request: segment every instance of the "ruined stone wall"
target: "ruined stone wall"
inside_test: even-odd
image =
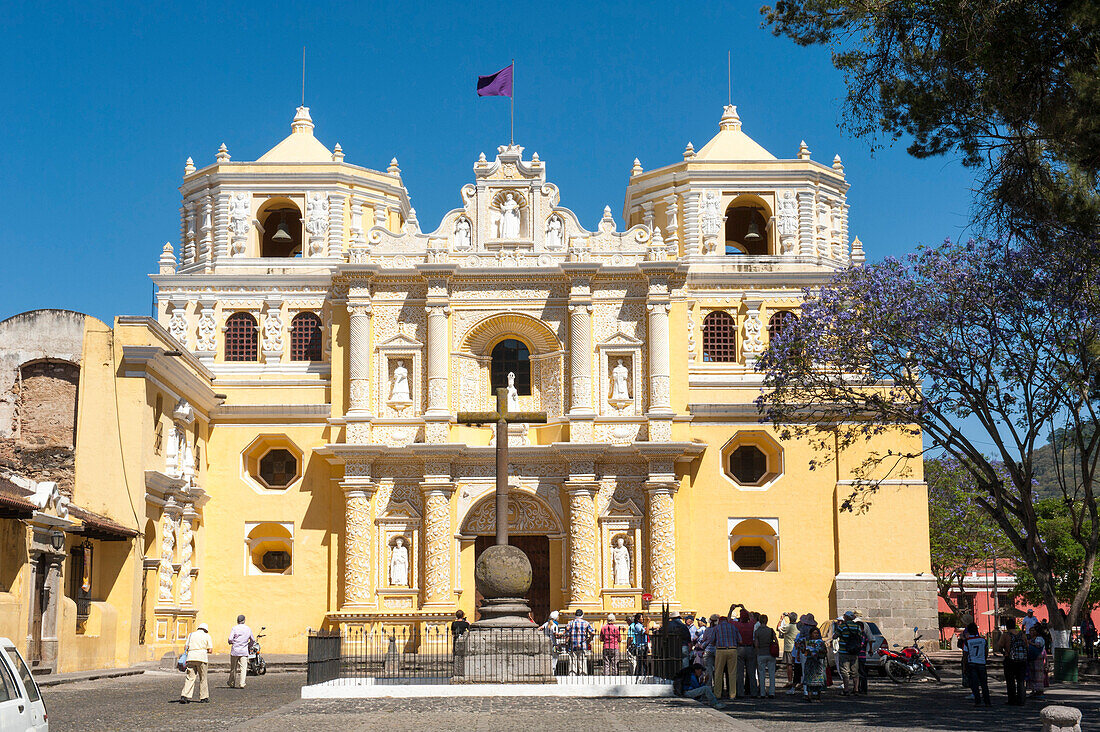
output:
[[[79,380],[86,315],[58,310],[37,310],[17,315],[0,322],[0,476],[19,476],[37,481],[55,481],[61,490],[71,496],[75,475],[75,440]]]

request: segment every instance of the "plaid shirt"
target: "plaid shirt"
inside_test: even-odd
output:
[[[592,625],[581,617],[577,617],[569,622],[566,629],[566,633],[568,637],[570,650],[586,650],[591,638],[594,634],[594,629]]]
[[[732,622],[725,618],[720,618],[718,623],[715,627],[715,644],[717,648],[736,648],[739,644],[739,634],[736,628]]]

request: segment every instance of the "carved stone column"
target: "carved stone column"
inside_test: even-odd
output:
[[[172,606],[176,604],[174,589],[174,565],[177,531],[177,522],[180,515],[180,509],[173,499],[168,501],[163,510],[161,520],[161,536],[160,559],[158,567],[158,605]]]
[[[228,256],[229,248],[229,215],[230,193],[222,192],[217,195],[215,207],[213,225],[214,231],[214,254],[213,259],[220,260]]]
[[[592,398],[592,385],[591,304],[583,303],[569,306],[570,316],[570,364],[571,396],[570,413],[589,414],[593,413]]]
[[[764,351],[762,336],[763,325],[760,318],[760,308],[763,302],[759,300],[745,300],[748,311],[743,326],[742,354],[745,364],[750,368],[754,368],[759,355]]]
[[[203,198],[201,205],[201,212],[200,216],[201,220],[200,230],[201,234],[201,241],[200,250],[198,254],[200,260],[206,262],[208,270],[214,258],[214,238],[213,215],[213,198],[209,195]]]
[[[666,602],[676,604],[676,550],[674,494],[678,485],[675,481],[651,480],[645,484],[648,501],[649,566],[649,590],[655,603]]]
[[[184,509],[178,525],[177,536],[178,555],[180,564],[178,588],[178,601],[181,606],[193,606],[193,579],[192,575],[194,554],[194,532],[193,523],[197,516],[193,506],[187,504]]]
[[[373,604],[374,600],[371,566],[371,548],[373,537],[371,514],[372,498],[378,486],[368,481],[348,481],[341,484],[345,494],[344,577],[344,606],[360,606]]]
[[[670,388],[669,323],[669,306],[667,302],[656,301],[647,305],[649,330],[648,336],[649,344],[650,392],[649,412],[671,413]]]
[[[424,539],[423,543],[425,554],[424,564],[423,597],[424,606],[451,606],[454,599],[451,576],[453,532],[451,526],[451,497],[455,489],[455,483],[431,480],[420,485],[424,500]]]
[[[599,602],[600,589],[594,497],[600,486],[596,481],[570,479],[564,485],[569,497],[569,573],[570,607],[596,606]]]
[[[447,336],[447,317],[450,309],[442,304],[428,307],[427,330],[427,366],[428,394],[426,416],[431,417],[446,416],[449,411],[447,403],[447,363],[448,359]]]
[[[329,215],[327,231],[327,256],[342,256],[344,245],[344,214],[346,195],[338,193],[329,194]]]
[[[369,387],[370,367],[370,328],[371,306],[369,301],[349,301],[347,306],[350,320],[348,345],[349,355],[349,412],[365,415],[370,413]]]

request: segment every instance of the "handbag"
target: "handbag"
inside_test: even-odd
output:
[[[775,658],[779,658],[780,654],[779,644],[777,640],[773,638],[770,644],[769,651],[771,656]]]
[[[187,651],[186,650],[179,655],[176,662],[177,668],[180,672],[186,671],[186,665],[188,657]]]

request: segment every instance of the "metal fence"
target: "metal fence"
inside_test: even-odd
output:
[[[683,666],[680,639],[658,631],[648,633],[645,644],[628,643],[626,629],[621,626],[621,641],[605,645],[596,632],[587,643],[571,640],[563,625],[552,637],[536,629],[510,629],[474,630],[454,636],[448,627],[421,628],[399,626],[369,630],[350,629],[343,632],[319,631],[309,633],[307,685],[343,679],[353,681],[370,679],[372,683],[394,683],[553,682],[557,676],[570,683],[601,683],[610,681],[644,683],[671,679]]]

